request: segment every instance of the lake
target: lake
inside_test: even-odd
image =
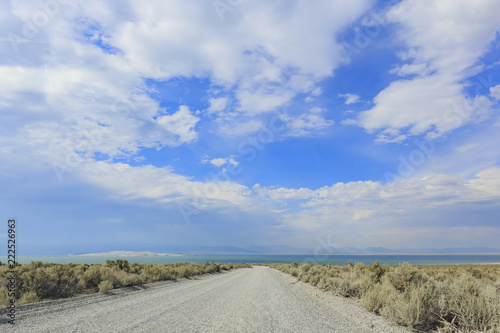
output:
[[[490,255],[486,254],[442,255],[431,255],[428,254],[420,255],[343,255],[320,255],[316,256],[312,255],[200,255],[178,256],[134,257],[92,257],[70,256],[22,256],[17,258],[17,261],[22,264],[26,264],[32,261],[39,261],[65,264],[70,263],[105,264],[106,259],[116,260],[117,259],[125,259],[130,262],[157,264],[183,262],[204,263],[210,261],[221,263],[255,263],[276,262],[291,263],[295,262],[300,263],[314,263],[323,264],[346,265],[349,261],[353,262],[360,262],[366,264],[371,264],[377,260],[380,260],[382,264],[395,265],[405,262],[415,265],[448,264],[471,264],[500,263],[500,254],[494,254]],[[7,263],[7,257],[0,257],[0,262]]]

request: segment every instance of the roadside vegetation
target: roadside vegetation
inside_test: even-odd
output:
[[[204,264],[188,263],[164,264],[147,264],[129,263],[125,260],[119,259],[115,261],[107,260],[106,265],[94,264],[62,264],[35,262],[29,264],[19,265],[15,268],[17,289],[16,298],[16,304],[31,303],[44,300],[58,299],[99,292],[105,293],[115,288],[133,286],[159,281],[173,280],[181,278],[188,278],[193,276],[230,270],[234,268],[251,267],[247,264],[218,264],[210,261]],[[8,295],[7,283],[7,276],[10,276],[9,266],[0,262],[0,307],[6,307],[11,299]]]
[[[496,333],[500,332],[500,265],[441,265],[415,266],[405,263],[395,266],[388,266],[375,262],[372,266],[359,263],[350,264],[345,266],[309,264],[262,264],[289,274],[324,291],[330,291],[336,295],[356,299],[368,310],[384,317],[397,324],[408,327],[417,332],[464,333],[481,332]]]

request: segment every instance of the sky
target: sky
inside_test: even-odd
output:
[[[24,254],[68,254],[119,250],[173,252],[205,248],[221,249],[274,247],[310,249],[385,247],[392,248],[498,247],[500,236],[500,20],[499,0],[415,0],[387,1],[365,0],[215,0],[211,1],[157,0],[144,1],[8,0],[0,2],[0,209],[2,219],[18,219],[18,251]],[[0,228],[0,241],[6,242],[7,228]]]

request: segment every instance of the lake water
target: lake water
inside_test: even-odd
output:
[[[116,260],[117,259],[125,259],[130,262],[157,264],[182,262],[195,263],[215,262],[220,263],[264,263],[276,262],[291,263],[295,262],[300,263],[312,263],[325,264],[346,265],[349,261],[353,262],[361,262],[365,264],[371,264],[378,260],[383,264],[394,265],[405,262],[415,265],[446,264],[469,264],[492,263],[500,263],[500,255],[470,254],[472,255],[321,255],[317,256],[311,255],[214,255],[180,256],[136,257],[97,257],[63,256],[22,256],[17,258],[17,261],[22,264],[26,264],[32,261],[39,261],[65,264],[70,263],[105,264],[106,259]],[[7,257],[0,257],[0,262],[7,263]]]

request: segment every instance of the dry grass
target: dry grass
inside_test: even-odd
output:
[[[110,290],[115,288],[139,285],[159,281],[172,280],[180,278],[187,278],[201,274],[212,273],[243,267],[252,267],[247,264],[217,264],[212,262],[203,264],[187,263],[165,264],[139,264],[135,263],[129,264],[126,260],[108,261],[106,265],[70,264],[61,264],[34,262],[24,265],[19,265],[15,268],[17,288],[16,304],[32,303],[43,300],[65,298],[79,295],[99,292],[106,293]],[[7,273],[9,269],[8,265],[0,263],[0,307],[8,306],[10,298],[7,291]]]
[[[407,263],[396,266],[381,265],[377,262],[372,265],[365,265],[358,263],[345,266],[305,264],[264,264],[296,277],[300,280],[311,284],[323,290],[332,292],[336,295],[358,299],[363,306],[370,311],[385,317],[393,322],[420,332],[463,333],[483,332],[492,333],[500,333],[500,265],[443,265],[413,266]]]

